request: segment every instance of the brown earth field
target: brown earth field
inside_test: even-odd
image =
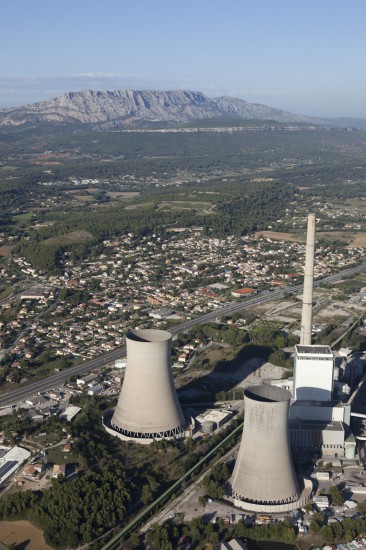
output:
[[[362,248],[366,247],[366,234],[364,233],[356,233],[353,238],[353,240],[349,245],[349,247],[354,248]]]
[[[14,544],[20,548],[25,548],[28,550],[52,550],[52,548],[45,543],[43,531],[39,529],[29,522],[24,520],[17,521],[0,521],[0,542],[8,547],[9,545]]]
[[[366,247],[366,233],[352,233],[341,231],[336,231],[332,232],[316,232],[316,238],[319,239],[325,238],[331,240],[342,240],[347,241],[350,248],[362,248]],[[301,234],[297,233],[292,233],[269,231],[262,231],[257,234],[274,240],[281,240],[294,242],[305,243],[306,237],[306,233]]]
[[[0,248],[0,256],[4,257],[8,256],[12,248],[12,246],[3,246],[1,247]]]

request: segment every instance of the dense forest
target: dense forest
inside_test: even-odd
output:
[[[92,542],[106,530],[113,527],[124,519],[126,512],[126,506],[130,501],[130,490],[126,487],[125,475],[118,460],[112,461],[99,471],[67,482],[64,478],[52,480],[52,489],[45,491],[31,491],[19,492],[0,500],[0,519],[10,519],[27,518],[44,530],[47,543],[56,548],[63,547],[73,548],[82,543]]]

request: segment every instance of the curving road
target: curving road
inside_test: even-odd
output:
[[[79,375],[91,369],[102,367],[122,357],[126,354],[126,347],[124,346],[93,359],[86,361],[81,364],[71,367],[66,370],[50,376],[44,380],[35,382],[14,390],[5,393],[0,396],[0,407],[18,403],[23,400],[28,396],[39,391],[43,391],[62,386],[67,379],[74,375]],[[248,308],[256,304],[265,303],[282,298],[287,294],[297,294],[303,291],[303,285],[294,285],[270,292],[266,291],[260,292],[253,297],[247,299],[243,302],[239,301],[232,302],[225,306],[218,308],[213,311],[196,318],[186,321],[169,329],[173,335],[188,330],[197,324],[203,324],[225,315]],[[342,279],[346,276],[351,276],[366,270],[366,262],[360,265],[326,277],[318,280],[314,282],[314,287],[318,287],[321,283],[328,282],[336,282]]]

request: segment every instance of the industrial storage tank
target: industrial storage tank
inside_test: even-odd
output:
[[[288,429],[288,414],[291,395],[289,391],[279,387],[268,385],[251,386],[244,391],[244,408],[245,412],[243,432],[239,451],[235,466],[230,482],[236,505],[248,510],[262,511],[275,511],[288,510],[296,507],[300,494],[298,485],[293,466],[289,442]]]
[[[111,420],[111,428],[127,438],[147,439],[166,438],[178,436],[185,430],[186,422],[177,395],[171,369],[171,350],[172,334],[166,331],[152,329],[130,330],[126,336],[127,362],[125,376],[117,406]]]

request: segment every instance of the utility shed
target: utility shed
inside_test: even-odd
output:
[[[219,428],[229,420],[230,420],[233,414],[232,412],[222,409],[221,410],[217,409],[211,409],[201,414],[196,417],[197,420],[200,424],[202,426],[207,423],[211,422],[215,424],[215,428]]]
[[[344,502],[344,506],[349,509],[355,509],[357,506],[357,502],[356,502],[352,500],[348,500]]]
[[[319,510],[324,509],[328,507],[329,507],[329,497],[325,495],[318,495],[313,498],[313,504],[316,505]]]
[[[318,471],[316,476],[318,481],[328,481],[330,478],[330,473],[328,472]]]
[[[60,417],[60,419],[64,419],[70,422],[81,410],[81,408],[79,407],[73,406],[71,405],[69,406],[61,412]]]

